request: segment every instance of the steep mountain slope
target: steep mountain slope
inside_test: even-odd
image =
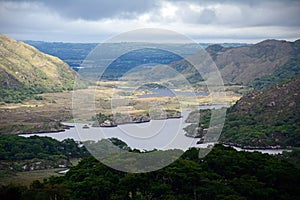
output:
[[[240,99],[233,107],[228,110],[226,120],[221,139],[224,142],[236,143],[242,146],[263,147],[274,146],[278,145],[282,147],[289,146],[300,146],[300,100],[299,96],[300,86],[300,75],[292,80],[272,87],[271,89],[264,91],[252,91]]]
[[[279,83],[290,79],[300,74],[300,40],[298,40],[294,42],[293,47],[293,52],[290,58],[286,63],[269,74],[261,77],[260,78],[256,78],[252,81],[250,83],[251,86],[255,88],[260,90],[269,88],[276,83]]]
[[[58,58],[42,53],[35,48],[22,42],[18,42],[9,37],[4,35],[0,35],[0,86],[2,93],[8,94],[16,92],[25,91],[29,93],[54,92],[73,89],[74,80],[77,75],[69,66]],[[1,95],[3,100],[3,95]]]
[[[300,40],[292,42],[273,40],[266,40],[253,45],[238,47],[224,47],[217,44],[206,47],[206,50],[220,71],[225,84],[239,84],[252,86],[257,89],[265,89],[271,87],[273,84],[288,80],[300,74]],[[179,69],[185,75],[190,74],[188,77],[194,77],[190,75],[195,74],[191,65],[183,61],[179,61],[171,64],[172,68]],[[198,56],[202,56],[201,52]],[[200,81],[199,80],[194,78],[194,80]],[[205,74],[205,67],[203,71]]]
[[[294,51],[294,43],[290,42],[273,40],[267,40],[251,46],[244,47],[230,48],[221,49],[216,51],[211,51],[208,47],[208,52],[213,52],[217,54],[214,59],[216,64],[220,70],[222,75],[226,82],[239,83],[244,84],[248,84],[252,80],[269,74],[286,63],[291,57]]]

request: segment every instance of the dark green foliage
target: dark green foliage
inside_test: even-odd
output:
[[[168,89],[166,87],[160,84],[154,83],[149,83],[145,84],[138,88],[141,90],[146,89],[154,89],[152,88],[161,89]]]
[[[239,152],[229,147],[217,145],[206,157],[200,160],[198,157],[198,150],[194,148],[187,151],[176,161],[170,165],[160,170],[148,173],[138,174],[123,173],[112,169],[104,165],[92,157],[89,157],[81,161],[78,165],[74,167],[63,177],[53,177],[49,179],[44,183],[34,182],[29,189],[13,186],[1,187],[1,197],[4,195],[15,194],[24,199],[28,193],[31,197],[37,199],[38,196],[43,196],[56,195],[58,199],[78,199],[82,200],[87,199],[185,199],[282,199],[298,199],[300,192],[298,188],[300,177],[300,171],[284,160],[276,158],[267,154],[243,152]],[[13,189],[8,190],[9,187]]]
[[[163,150],[155,150],[142,152],[137,149],[132,149],[128,147],[125,143],[116,138],[111,138],[109,139],[103,139],[96,142],[92,141],[88,141],[84,142],[85,147],[98,159],[107,165],[112,167],[115,169],[128,172],[146,172],[151,171],[155,169],[159,169],[171,163],[183,154],[183,151],[175,149],[162,151]]]
[[[34,181],[31,185],[29,189],[23,186],[10,185],[6,186],[0,186],[0,199],[3,200],[16,200],[20,199],[25,200],[44,200],[55,199],[60,200],[65,199],[69,199],[71,191],[64,185],[45,186],[38,181]]]
[[[68,83],[66,83],[65,87],[57,86],[58,87],[46,88],[37,84],[35,84],[31,87],[1,87],[0,90],[0,102],[9,103],[20,103],[24,101],[25,100],[32,99],[39,100],[43,100],[43,97],[37,95],[49,92],[62,92],[68,90],[79,89],[86,88],[87,84],[87,82],[80,79],[75,85],[74,80],[68,80]],[[64,73],[69,73],[67,72],[61,72]]]
[[[79,144],[72,139],[66,139],[61,142],[54,139],[48,137],[44,137],[32,136],[27,138],[15,135],[0,135],[0,160],[9,160],[13,161],[37,158],[42,159],[57,159],[58,156],[68,158],[79,158],[87,156],[89,154],[84,147],[78,147]]]
[[[1,200],[15,200],[22,199],[22,196],[25,190],[26,192],[27,188],[23,186],[7,185],[9,186],[0,186],[0,196]]]
[[[290,152],[284,151],[282,155],[280,156],[282,157],[289,161],[291,163],[299,169],[300,169],[300,149],[298,148],[292,148],[294,149]]]
[[[109,139],[112,143],[114,145],[120,148],[121,149],[126,150],[124,149],[128,150],[131,150],[126,143],[121,140],[117,138],[109,138]]]
[[[228,109],[226,108],[221,108],[219,109],[208,109],[195,111],[191,112],[186,120],[187,123],[193,123],[184,128],[185,132],[186,130],[187,135],[194,137],[195,135],[195,130],[197,127],[201,127],[201,129],[208,129],[209,127],[213,127],[217,125],[218,125],[218,123],[223,121],[221,118],[225,116],[222,114],[218,114],[218,112],[219,112],[223,113],[224,109]],[[213,116],[214,119],[211,119],[212,113],[212,112],[216,112]],[[197,135],[203,137],[201,135]]]
[[[114,116],[110,115],[106,115],[102,113],[98,113],[100,114],[96,114],[96,119],[98,120],[99,124],[100,124],[107,120],[112,121],[113,121],[112,117]]]
[[[271,89],[262,92],[252,91],[243,97],[232,107],[228,110],[225,123],[221,137],[221,141],[235,144],[246,147],[260,147],[281,146],[279,147],[295,146],[300,147],[300,98],[298,97],[300,84],[300,78],[299,76],[288,82],[273,86]]]
[[[28,88],[17,88],[15,87],[11,88],[7,88],[4,87],[0,88],[0,101],[2,101],[6,103],[20,103],[25,100],[30,99],[42,100],[42,98],[41,97],[36,95],[36,94],[40,94],[44,92],[43,91],[34,89],[32,88],[26,89]]]
[[[211,111],[210,109],[207,109],[203,110],[198,110],[191,112],[185,122],[188,123],[197,123],[198,125],[202,125],[201,124],[205,126],[205,128],[208,128],[209,126],[211,115]]]

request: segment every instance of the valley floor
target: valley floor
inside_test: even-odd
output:
[[[147,91],[140,91],[133,94],[128,94],[128,88],[126,88],[126,83],[118,83],[116,84],[123,86],[117,89],[113,87],[117,82],[105,82],[103,83],[98,83],[98,86],[92,86],[87,89],[77,90],[75,95],[80,96],[80,110],[72,110],[73,91],[70,91],[58,93],[50,93],[40,94],[41,100],[28,100],[22,103],[16,104],[0,104],[0,134],[15,134],[41,132],[54,132],[63,130],[68,127],[61,126],[60,122],[71,121],[75,118],[76,120],[89,121],[94,117],[94,113],[112,114],[111,103],[112,97],[115,102],[127,102],[127,104],[119,105],[117,112],[127,112],[133,115],[138,115],[148,113],[155,107],[163,107],[163,109],[174,110],[190,110],[199,105],[211,104],[211,96],[173,96],[146,97],[142,98],[138,96],[147,93]],[[226,88],[226,97],[225,102],[231,104],[237,101],[242,95],[236,92],[236,86],[232,87]],[[95,95],[95,105],[96,109],[93,113],[85,102],[85,98],[89,95]],[[81,113],[76,113],[76,111]]]

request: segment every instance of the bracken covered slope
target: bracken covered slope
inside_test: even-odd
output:
[[[0,34],[0,85],[1,89],[11,89],[15,90],[24,89],[29,89],[36,93],[41,92],[52,92],[61,91],[74,88],[73,87],[74,80],[77,75],[68,65],[56,57],[45,54],[39,51],[35,48],[22,42],[18,42],[7,36]]]
[[[272,40],[267,40],[260,43],[250,46],[241,47],[233,48],[227,48],[219,50],[214,60],[216,64],[220,70],[224,79],[228,82],[247,84],[249,82],[254,78],[261,77],[270,73],[284,64],[289,60],[293,52],[293,43],[291,42]],[[210,51],[210,49],[207,50]]]

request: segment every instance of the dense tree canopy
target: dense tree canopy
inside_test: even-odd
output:
[[[266,154],[245,152],[239,152],[229,147],[225,147],[221,145],[217,145],[204,159],[198,159],[199,150],[194,148],[187,151],[176,161],[170,165],[160,170],[148,173],[136,174],[126,173],[114,170],[104,165],[92,157],[89,157],[81,161],[77,166],[72,168],[64,177],[55,177],[51,178],[44,183],[36,182],[32,183],[31,188],[26,188],[14,186],[3,186],[1,189],[1,199],[5,199],[11,195],[15,195],[17,199],[48,199],[52,198],[61,199],[169,199],[279,199],[298,199],[300,194],[298,188],[300,177],[300,171],[283,159],[279,159]]]
[[[81,158],[89,155],[88,151],[84,148],[80,148],[78,143],[71,139],[66,139],[61,142],[49,137],[44,137],[32,136],[27,138],[15,135],[0,135],[0,160],[20,160],[36,158],[44,159],[55,158],[58,156],[61,156],[69,158]]]

